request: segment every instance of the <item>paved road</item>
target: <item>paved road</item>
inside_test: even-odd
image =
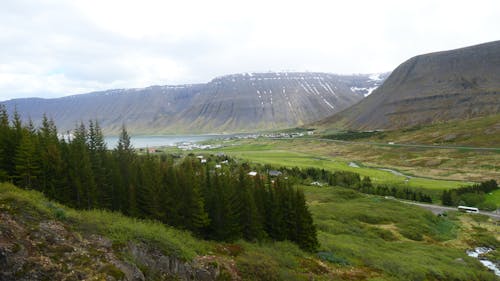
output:
[[[409,204],[416,205],[429,210],[436,214],[438,214],[447,211],[457,211],[457,208],[453,207],[449,207],[430,204],[427,204],[409,201],[399,200],[397,200],[403,203]],[[500,213],[494,212],[479,211],[480,214],[486,215],[496,220],[500,220]]]
[[[424,148],[445,149],[454,149],[477,150],[490,150],[495,151],[500,150],[500,148],[481,147],[459,146],[452,146],[434,145],[412,144],[405,144],[399,143],[391,144],[385,143],[369,142],[353,141],[349,141],[337,140],[321,138],[317,138],[317,140],[332,142],[343,143],[354,144],[377,145],[381,146],[406,147]],[[312,139],[314,138],[309,138]]]

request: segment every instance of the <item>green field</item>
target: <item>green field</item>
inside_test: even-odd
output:
[[[497,207],[500,208],[500,190],[497,190],[487,195],[486,196],[486,202],[487,202],[491,203],[496,204]]]
[[[284,150],[278,149],[270,144],[260,144],[256,141],[252,144],[238,144],[225,147],[211,152],[223,152],[235,157],[247,160],[255,163],[268,164],[279,167],[281,166],[306,168],[304,167],[312,167],[329,170],[341,170],[355,172],[363,176],[369,176],[374,183],[382,183],[400,186],[406,186],[414,188],[421,188],[438,191],[455,188],[469,184],[471,182],[440,180],[417,177],[412,177],[407,180],[407,176],[397,175],[391,172],[369,167],[364,167],[359,162],[355,163],[361,167],[353,167],[349,166],[350,162],[338,158],[321,156],[316,154],[300,152],[291,150]],[[197,151],[201,153],[204,151]]]

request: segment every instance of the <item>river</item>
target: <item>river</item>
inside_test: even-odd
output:
[[[492,251],[492,249],[485,247],[478,247],[472,250],[469,250],[466,252],[468,256],[473,257],[477,259],[486,267],[495,273],[495,275],[500,276],[500,269],[497,265],[497,264],[493,262],[482,257],[482,255],[483,255],[491,251]]]

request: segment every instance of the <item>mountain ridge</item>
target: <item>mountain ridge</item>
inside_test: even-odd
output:
[[[497,76],[500,71],[500,41],[486,43],[453,50],[437,52],[415,56],[404,62],[396,68],[386,80],[382,86],[375,90],[373,94],[349,108],[316,123],[319,127],[341,127],[358,130],[394,129],[436,122],[458,120],[500,113],[500,81]]]
[[[370,90],[380,85],[384,79],[372,79],[367,75],[342,75],[313,72],[280,72],[276,73],[255,73],[235,74],[217,77],[207,83],[159,86],[150,86],[145,88],[117,89],[75,95],[51,99],[32,98],[11,100],[2,102],[11,114],[15,109],[25,118],[30,118],[38,125],[44,113],[50,118],[54,119],[56,124],[62,131],[71,130],[81,121],[98,120],[106,134],[116,134],[124,123],[131,133],[138,134],[247,132],[280,129],[300,126],[323,118],[350,106],[364,97]]]

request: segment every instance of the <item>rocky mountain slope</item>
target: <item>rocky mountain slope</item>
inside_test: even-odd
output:
[[[416,56],[408,60],[396,68],[382,85],[371,95],[357,104],[338,114],[318,122],[317,126],[326,128],[339,127],[370,130],[377,129],[392,129],[451,120],[458,120],[500,113],[500,41],[497,41],[459,49]]]
[[[208,83],[176,86],[155,86],[139,89],[127,89],[113,90],[53,99],[32,98],[11,100],[3,102],[11,113],[15,108],[25,118],[31,117],[35,124],[40,121],[44,113],[55,120],[60,130],[64,131],[74,129],[77,122],[97,119],[106,134],[117,133],[124,122],[129,131],[136,134],[147,133],[211,133],[234,132],[279,129],[298,126],[319,120],[342,110],[357,102],[380,85],[386,75],[355,75],[345,76],[322,73],[248,73],[218,77]]]

